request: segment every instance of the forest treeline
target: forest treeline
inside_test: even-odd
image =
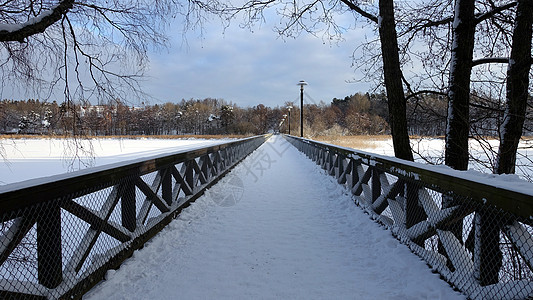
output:
[[[75,134],[100,136],[111,135],[177,135],[229,134],[248,135],[279,131],[288,133],[289,111],[288,107],[292,107],[290,114],[291,134],[299,134],[300,118],[299,106],[287,101],[283,106],[269,107],[262,104],[251,107],[241,107],[221,99],[206,98],[185,100],[175,103],[169,103],[151,105],[131,106],[119,100],[110,103],[97,105],[75,105],[74,109],[68,107],[63,103],[41,101],[33,99],[19,101],[11,100],[0,101],[0,133],[56,135]],[[386,94],[357,93],[343,98],[334,98],[330,103],[304,104],[304,133],[309,137],[320,135],[341,135],[390,134],[389,117]],[[429,136],[444,136],[446,128],[447,102],[445,97],[431,94],[411,98],[407,106],[409,131],[410,135]],[[503,103],[473,95],[472,100],[472,114],[471,121],[472,131],[485,136],[497,136],[502,122],[503,111]],[[533,130],[533,115],[530,111],[523,134],[529,135]]]

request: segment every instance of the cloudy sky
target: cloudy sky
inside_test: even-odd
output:
[[[189,33],[185,43],[180,31],[168,32],[172,37],[170,48],[150,55],[151,62],[145,87],[148,92],[156,98],[150,102],[173,102],[185,99],[221,98],[242,106],[252,106],[263,104],[272,107],[283,104],[287,101],[299,101],[299,88],[296,83],[304,79],[309,85],[305,87],[305,102],[329,102],[335,97],[341,97],[358,92],[367,92],[371,87],[369,83],[353,81],[362,77],[352,66],[352,55],[357,45],[364,40],[365,34],[372,35],[371,30],[355,29],[349,30],[344,36],[344,41],[337,43],[324,42],[320,37],[304,34],[295,39],[291,38],[282,39],[273,30],[270,22],[279,20],[267,20],[267,23],[250,31],[234,24],[224,31],[221,25],[214,23],[205,25],[203,38],[199,38],[197,33]]]
[[[337,14],[334,21],[346,29],[340,41],[324,41],[320,32],[315,36],[305,33],[295,38],[282,38],[273,29],[280,21],[280,17],[273,11],[266,12],[264,22],[251,29],[243,29],[236,20],[227,29],[217,20],[204,24],[201,31],[189,31],[184,39],[182,24],[172,24],[168,29],[169,45],[166,49],[149,52],[149,68],[142,82],[143,90],[154,98],[148,99],[126,99],[129,105],[139,105],[143,102],[151,105],[169,102],[178,102],[182,99],[195,99],[214,98],[223,99],[243,107],[250,107],[262,104],[272,107],[281,106],[290,101],[299,102],[299,81],[304,80],[309,83],[305,88],[305,103],[330,103],[333,98],[341,98],[359,92],[371,91],[375,86],[370,83],[360,81],[364,76],[352,66],[355,49],[368,38],[374,38],[374,33],[371,27],[362,28],[361,24],[355,24],[353,13]],[[18,86],[0,86],[0,96],[5,99],[25,99],[32,98],[61,100],[63,96],[63,87],[57,87],[50,93],[40,94],[22,84]],[[91,82],[88,72],[80,74],[82,79]],[[95,104],[99,101],[91,98],[88,100]],[[360,57],[360,53],[355,53],[355,57]],[[75,82],[74,76],[70,81]]]

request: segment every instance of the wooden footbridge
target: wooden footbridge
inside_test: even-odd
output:
[[[80,298],[103,279],[108,270],[115,269],[177,217],[183,209],[196,200],[269,138],[279,139],[302,152],[335,179],[340,190],[347,194],[371,219],[385,227],[414,254],[420,257],[452,287],[470,299],[525,299],[533,297],[533,191],[516,187],[504,187],[498,182],[445,168],[425,165],[334,146],[296,137],[263,135],[219,145],[94,168],[39,180],[34,180],[0,187],[0,299],[63,299]],[[221,201],[233,200],[222,196]]]

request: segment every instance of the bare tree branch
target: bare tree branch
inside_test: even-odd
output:
[[[494,9],[485,13],[476,15],[476,21],[475,23],[477,24],[494,16],[500,13],[517,5],[517,4],[516,0],[505,5],[498,7],[494,7]]]
[[[358,13],[362,16],[376,23],[378,23],[378,19],[376,16],[369,13],[359,7],[349,0],[341,0],[341,2],[345,4],[352,10]]]
[[[509,58],[501,57],[502,58],[494,57],[487,57],[489,58],[474,59],[472,62],[472,66],[475,66],[483,64],[492,63],[509,63]]]
[[[73,6],[74,0],[63,0],[52,9],[43,11],[37,16],[22,24],[12,24],[8,27],[0,27],[0,41],[4,42],[9,41],[17,41],[21,43],[28,37],[45,31],[49,27],[61,19]]]

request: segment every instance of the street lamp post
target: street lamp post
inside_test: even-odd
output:
[[[288,112],[288,133],[290,136],[291,132],[290,128],[291,124],[291,120],[290,119],[292,106],[287,106]]]
[[[303,137],[303,101],[304,85],[305,85],[309,84],[303,80],[300,80],[298,84],[296,85],[300,85],[300,125],[300,136]]]

